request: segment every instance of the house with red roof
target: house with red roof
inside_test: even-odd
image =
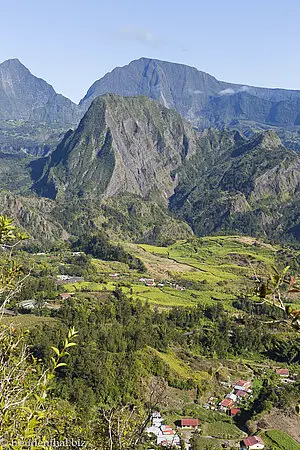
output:
[[[232,399],[226,398],[224,399],[223,399],[219,406],[219,408],[220,410],[225,412],[228,409],[234,406],[234,401]]]
[[[183,428],[197,428],[199,424],[199,420],[197,419],[187,418],[183,418],[181,419],[180,420],[180,427]]]
[[[235,391],[239,391],[239,390],[248,392],[250,389],[251,385],[251,381],[241,380],[240,380],[235,383],[234,388]]]
[[[278,368],[280,369],[276,369],[276,374],[280,376],[281,377],[289,377],[289,369],[285,368]]]
[[[241,411],[241,409],[234,407],[233,407],[229,410],[229,414],[232,418],[233,417],[240,413]]]
[[[245,391],[240,390],[236,392],[236,396],[238,400],[239,400],[247,396],[247,392]]]
[[[247,450],[261,450],[265,447],[263,442],[260,436],[250,436],[246,438],[242,441]]]

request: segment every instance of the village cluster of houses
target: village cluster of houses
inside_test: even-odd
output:
[[[145,284],[147,286],[153,286],[164,287],[165,285],[172,288],[183,291],[187,289],[186,288],[177,284],[176,282],[174,283],[168,282],[170,281],[160,282],[156,282],[153,278],[149,278],[141,277],[139,280],[139,282],[141,282]]]
[[[228,414],[233,417],[241,412],[239,405],[241,401],[248,397],[250,398],[252,394],[251,381],[241,379],[234,383],[232,391],[219,403],[219,410]],[[242,441],[242,449],[253,450],[260,450],[264,449],[264,444],[260,436],[249,436]]]
[[[180,438],[176,432],[171,426],[163,424],[163,418],[159,412],[153,412],[151,419],[151,426],[145,429],[149,436],[154,435],[156,436],[156,444],[166,448],[171,446],[176,447],[180,447]]]
[[[156,439],[156,444],[162,447],[174,447],[180,448],[180,438],[176,431],[169,425],[163,424],[163,418],[159,412],[153,412],[151,419],[151,425],[146,430],[149,436],[155,435]],[[182,418],[179,422],[179,427],[183,429],[194,429],[198,428],[199,423],[198,419],[188,418]]]
[[[220,402],[219,407],[219,411],[225,412],[231,416],[235,416],[240,413],[241,410],[238,406],[241,401],[252,394],[251,385],[251,381],[241,379],[236,382],[233,387],[232,391]]]

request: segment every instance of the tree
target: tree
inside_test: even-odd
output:
[[[274,306],[285,312],[289,321],[293,327],[300,331],[300,309],[294,310],[287,302],[289,294],[300,292],[300,288],[299,284],[294,276],[290,274],[290,267],[286,266],[281,272],[275,267],[273,267],[271,272],[266,280],[255,275],[257,281],[259,285],[256,291],[256,295],[262,300],[261,305],[266,303]]]
[[[49,395],[53,385],[56,371],[67,364],[61,360],[68,354],[68,349],[76,345],[73,341],[77,334],[73,328],[69,331],[68,336],[65,340],[61,349],[52,347],[55,357],[51,357],[51,363],[49,368],[45,369],[35,357],[30,352],[26,339],[27,332],[16,329],[13,325],[7,326],[0,323],[0,381],[1,385],[0,394],[0,434],[1,438],[0,449],[18,449],[28,445],[29,439],[31,449],[49,449],[53,447],[46,442],[52,438],[59,437],[57,425],[64,420],[67,424],[68,418],[67,414],[58,420],[56,401]],[[2,303],[0,310],[1,317],[5,307],[21,288],[24,278],[21,266],[15,262],[12,251],[22,240],[27,238],[26,234],[19,231],[13,224],[13,220],[0,215],[0,243],[2,252],[0,261],[1,265],[0,292]],[[72,409],[69,404],[68,409]]]
[[[22,277],[23,273],[22,268],[15,260],[13,257],[13,251],[20,242],[28,238],[27,234],[19,230],[13,223],[13,219],[0,215],[0,258],[1,256],[0,265],[0,301],[2,305],[2,311],[15,295],[20,291],[25,279],[27,276]]]

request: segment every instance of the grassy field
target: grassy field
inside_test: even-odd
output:
[[[300,444],[299,444],[287,434],[281,431],[277,430],[268,430],[270,431],[266,431],[262,434],[262,438],[265,444],[270,448],[278,450],[300,450]]]
[[[155,263],[154,275],[165,275],[169,278],[186,284],[197,285],[196,297],[198,302],[210,304],[215,301],[222,301],[226,309],[231,309],[232,300],[241,292],[248,292],[254,287],[251,279],[255,273],[266,274],[274,264],[277,248],[249,237],[227,236],[217,236],[188,240],[190,241],[180,241],[168,247],[160,247],[143,244],[137,245],[131,244],[131,250],[144,262],[150,273]],[[185,304],[190,305],[191,299],[187,296],[193,294],[193,288],[188,288],[185,294],[180,293],[176,296],[152,299],[151,303],[157,302],[161,305],[182,305],[181,298]],[[164,289],[165,294],[170,294]]]
[[[211,377],[207,372],[203,371],[197,371],[193,370],[190,366],[172,352],[171,351],[167,353],[160,352],[154,349],[150,350],[163,361],[168,367],[173,375],[180,378],[184,380],[192,380],[196,382],[204,382],[208,383]]]
[[[195,441],[193,446],[193,450],[217,450],[221,449],[222,440],[208,438],[202,437],[198,437],[198,435],[196,439],[195,437]]]
[[[31,314],[22,314],[24,315],[19,315],[15,317],[3,317],[0,319],[0,323],[7,325],[11,325],[17,328],[29,329],[36,325],[41,324],[46,324],[55,323],[56,319],[50,317],[46,317],[38,316]]]
[[[124,244],[127,250],[144,262],[147,271],[144,275],[130,270],[126,264],[115,262],[107,262],[94,259],[93,264],[102,279],[98,282],[84,282],[64,285],[64,289],[68,292],[87,292],[112,291],[118,286],[127,294],[144,302],[148,301],[151,305],[163,308],[193,306],[198,303],[209,306],[221,301],[226,310],[233,311],[232,303],[240,293],[253,290],[252,273],[266,273],[274,263],[276,248],[258,241],[252,238],[232,236],[218,236],[180,241],[168,247],[161,247],[144,244]],[[154,278],[157,282],[162,281],[165,285],[160,287],[146,286],[138,281],[142,275]],[[103,282],[103,277],[108,277],[111,272],[127,274],[117,279],[108,279]],[[185,287],[187,290],[180,290],[165,284],[166,280]]]
[[[299,444],[287,434],[281,431],[277,430],[270,430],[263,433],[262,438],[264,442],[270,449],[283,450],[300,450],[300,444]]]
[[[201,434],[204,436],[212,436],[218,438],[237,439],[241,439],[246,435],[233,424],[225,422],[213,422],[211,423],[203,423],[201,426]]]

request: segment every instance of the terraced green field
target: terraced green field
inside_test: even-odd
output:
[[[142,244],[122,243],[125,249],[144,263],[146,270],[143,274],[135,270],[131,270],[127,264],[116,261],[107,261],[92,259],[92,265],[96,274],[93,281],[86,281],[72,284],[66,283],[60,287],[66,292],[109,292],[119,288],[125,293],[154,307],[164,308],[193,306],[199,303],[206,306],[212,306],[217,302],[222,304],[225,310],[232,312],[236,311],[233,304],[237,297],[245,295],[255,300],[259,300],[253,296],[256,285],[254,281],[255,275],[265,275],[270,272],[272,266],[278,264],[277,253],[283,250],[249,237],[227,236],[214,236],[201,238],[192,238],[186,241],[179,241],[168,247],[161,247]],[[58,273],[61,258],[60,254],[50,255],[35,256],[40,265],[45,262],[53,267],[53,274]],[[154,278],[156,286],[147,286],[142,282],[138,282],[141,277]],[[300,305],[300,296],[295,296],[290,302],[294,305]],[[113,273],[121,274],[118,278],[111,277]],[[164,286],[158,286],[158,282]]]
[[[262,438],[264,442],[270,449],[283,450],[300,450],[300,444],[299,444],[293,439],[290,436],[283,432],[278,430],[270,430],[265,432],[262,436]]]
[[[85,282],[64,285],[65,290],[69,292],[92,291],[113,291],[117,286],[121,288],[124,293],[129,294],[134,298],[162,308],[192,306],[198,303],[205,305],[211,305],[221,301],[224,308],[229,311],[235,311],[231,303],[241,294],[251,295],[255,290],[254,274],[266,275],[275,263],[278,248],[249,237],[227,236],[213,236],[215,237],[193,238],[187,241],[180,241],[168,247],[161,247],[144,244],[124,244],[128,251],[142,260],[147,270],[144,274],[130,270],[126,264],[115,262],[107,262],[94,259],[93,264],[100,276],[107,278],[102,282]],[[154,278],[157,283],[161,282],[164,286],[146,286],[137,280],[142,276]],[[111,272],[125,274],[118,279],[108,278]],[[181,290],[174,285],[183,286],[186,290]],[[299,304],[300,300],[296,299],[293,304]]]
[[[241,439],[246,435],[233,424],[225,422],[214,422],[212,423],[204,423],[201,427],[201,432],[203,436],[212,436],[216,438],[237,439]]]

